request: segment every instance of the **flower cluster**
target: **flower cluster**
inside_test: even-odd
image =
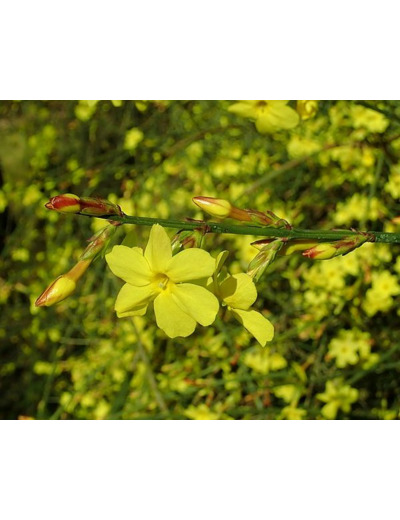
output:
[[[271,100],[271,101],[264,100],[254,101],[240,101],[230,106],[229,111],[242,117],[248,118],[254,121],[257,129],[261,134],[272,133],[282,129],[291,129],[297,126],[299,122],[299,114],[293,109],[287,106],[288,101]]]
[[[147,311],[149,304],[153,304],[157,325],[170,337],[187,337],[193,333],[197,323],[204,326],[210,326],[216,318],[220,303],[227,308],[233,315],[263,346],[273,338],[273,326],[262,314],[250,308],[257,298],[257,292],[251,277],[243,273],[232,276],[222,272],[223,264],[227,256],[227,252],[221,253],[216,260],[207,252],[198,248],[190,248],[173,255],[170,240],[163,227],[157,224],[152,227],[148,243],[144,251],[138,247],[115,246],[110,253],[106,255],[106,260],[112,272],[126,282],[119,293],[115,305],[115,309],[118,317],[143,316]]]

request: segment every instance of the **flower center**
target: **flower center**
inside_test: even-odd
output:
[[[168,285],[169,279],[165,274],[160,273],[156,275],[155,276],[153,282],[156,285],[157,289],[161,291],[166,290]]]

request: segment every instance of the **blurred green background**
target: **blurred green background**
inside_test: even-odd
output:
[[[156,326],[151,312],[143,318],[117,319],[112,306],[122,282],[113,276],[102,258],[94,262],[72,297],[51,308],[35,308],[34,301],[52,280],[72,267],[92,233],[104,226],[104,220],[56,213],[43,208],[49,198],[60,193],[102,197],[117,202],[127,214],[176,219],[204,217],[190,199],[201,194],[228,199],[239,207],[273,211],[301,228],[351,228],[400,232],[396,219],[400,214],[400,103],[396,101],[322,101],[317,104],[290,103],[292,122],[265,128],[256,117],[269,117],[265,105],[254,105],[252,114],[228,109],[234,104],[228,101],[4,101],[0,103],[0,418],[7,419],[394,419],[399,418],[400,390],[399,285],[400,261],[396,258],[400,245],[368,244],[347,256],[318,262],[295,255],[279,258],[257,284],[258,298],[254,307],[275,323],[275,339],[263,349],[239,323],[219,319],[210,328],[198,327],[190,338],[169,339]],[[252,237],[208,235],[204,246],[215,256],[223,249],[230,250],[228,265],[232,273],[244,271],[257,252],[250,244]],[[150,229],[125,225],[119,228],[114,242],[145,246]]]

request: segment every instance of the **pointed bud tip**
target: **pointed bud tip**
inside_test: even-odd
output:
[[[50,199],[45,205],[46,209],[53,210],[64,213],[78,213],[81,209],[79,197],[73,194],[66,194],[62,195],[58,195]]]
[[[212,197],[208,197],[198,196],[192,198],[193,202],[204,211],[214,217],[219,218],[225,218],[229,216],[231,212],[232,206],[229,201],[223,199],[219,199]]]
[[[35,302],[35,306],[38,307],[46,306],[47,307],[59,302],[65,299],[73,293],[76,287],[75,281],[69,278],[64,275],[60,276],[49,285],[37,299]]]

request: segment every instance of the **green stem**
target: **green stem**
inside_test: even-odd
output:
[[[133,224],[147,226],[158,224],[164,227],[182,230],[192,230],[206,227],[207,233],[249,235],[263,237],[286,237],[289,239],[304,239],[315,240],[323,242],[328,242],[342,239],[349,236],[358,235],[359,231],[341,230],[312,230],[296,228],[290,229],[253,225],[241,225],[226,223],[195,221],[179,221],[167,219],[145,217],[131,216],[125,215],[121,217],[117,216],[105,216],[100,218],[116,221],[126,224]],[[400,233],[393,233],[368,231],[368,235],[372,237],[370,241],[385,243],[400,243]]]

